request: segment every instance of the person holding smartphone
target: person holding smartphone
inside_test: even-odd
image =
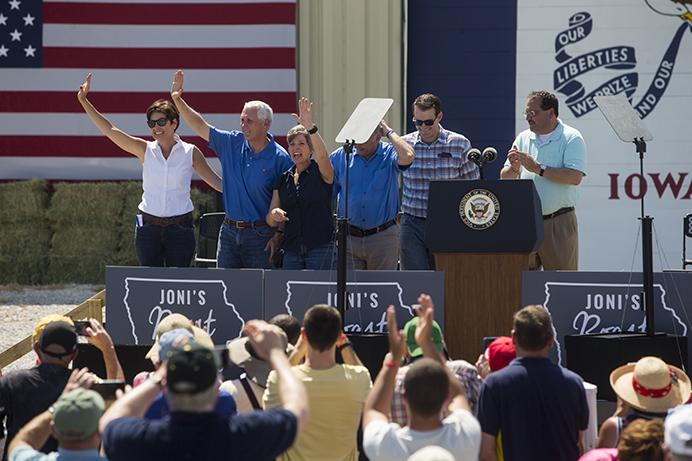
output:
[[[73,372],[70,365],[78,354],[78,337],[73,320],[67,317],[53,314],[41,319],[34,328],[32,336],[32,347],[38,358],[37,366],[28,369],[14,370],[0,377],[0,420],[6,418],[7,429],[6,446],[10,446],[12,440],[24,425],[37,415],[47,410],[58,398]],[[110,380],[125,380],[124,373],[118,360],[112,340],[101,324],[94,319],[89,319],[89,326],[85,328],[83,336],[102,352],[106,370],[106,378]],[[50,437],[45,441],[37,445],[45,454],[57,449],[56,438]],[[84,369],[78,375],[89,382],[101,381],[101,379]],[[7,449],[2,460],[7,459]]]
[[[88,117],[101,132],[120,148],[137,157],[143,165],[143,193],[136,222],[136,234],[135,241],[138,260],[141,266],[168,267],[189,267],[195,251],[195,241],[192,212],[193,204],[190,195],[190,185],[194,171],[208,184],[217,191],[222,192],[221,178],[209,165],[199,148],[181,140],[176,131],[179,126],[179,114],[176,106],[167,100],[160,99],[151,104],[146,112],[147,124],[154,140],[150,141],[129,135],[116,127],[94,107],[88,99],[92,77],[90,73],[79,89],[77,96]]]

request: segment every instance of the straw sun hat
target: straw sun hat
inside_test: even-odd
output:
[[[669,409],[688,401],[691,390],[690,378],[679,368],[667,364],[662,360],[656,357],[644,357],[637,362],[624,365],[614,370],[610,376],[611,386],[618,397],[632,407],[641,411],[652,413],[664,413]]]

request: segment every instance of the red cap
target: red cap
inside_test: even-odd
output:
[[[516,351],[511,338],[506,336],[500,336],[491,342],[485,352],[491,371],[497,371],[507,366],[516,356]]]

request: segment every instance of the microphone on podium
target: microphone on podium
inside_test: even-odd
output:
[[[472,162],[480,166],[479,163],[481,161],[482,155],[481,151],[476,148],[472,148],[468,151],[467,155],[467,159]]]
[[[491,163],[495,161],[497,157],[497,152],[495,148],[491,147],[488,147],[484,149],[482,153],[482,157],[483,163]]]

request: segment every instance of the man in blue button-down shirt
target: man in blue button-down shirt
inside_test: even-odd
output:
[[[196,134],[209,142],[209,147],[217,153],[221,162],[224,205],[226,215],[219,234],[219,243],[217,251],[217,268],[270,268],[270,245],[275,231],[266,224],[265,217],[269,208],[274,183],[281,174],[293,165],[284,148],[276,143],[273,136],[268,132],[272,119],[272,107],[261,101],[252,101],[245,104],[240,119],[241,130],[223,131],[208,124],[200,114],[189,107],[182,98],[183,88],[183,73],[179,70],[175,75],[171,91],[171,96],[182,117]]]
[[[531,255],[529,269],[560,270],[578,270],[578,231],[575,207],[578,195],[577,188],[586,172],[586,146],[579,131],[563,123],[558,117],[559,102],[555,95],[546,91],[535,91],[529,94],[524,113],[530,128],[517,135],[501,173],[502,179],[529,179],[533,181],[541,200],[544,223],[544,240],[537,252]]]
[[[396,219],[399,211],[399,196],[398,179],[400,172],[408,168],[415,158],[415,151],[383,121],[368,140],[362,144],[356,144],[354,153],[350,156],[348,194],[348,213],[349,233],[347,249],[347,265],[349,269],[382,270],[396,270],[398,264],[399,242],[399,226]],[[341,147],[331,154],[331,160],[334,170],[334,192],[337,196],[338,217],[345,217],[345,153]],[[390,140],[391,144],[379,141],[383,135]]]

